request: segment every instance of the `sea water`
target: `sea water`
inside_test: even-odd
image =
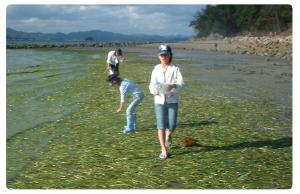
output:
[[[58,120],[75,111],[76,109],[76,102],[67,96],[64,98],[61,97],[61,92],[67,89],[69,83],[78,78],[85,70],[85,66],[80,63],[80,57],[83,57],[77,52],[69,52],[61,50],[44,50],[24,49],[12,50],[8,49],[6,55],[7,60],[6,69],[6,82],[7,94],[6,99],[7,105],[6,118],[7,126],[6,135],[7,139],[17,134],[47,122]]]

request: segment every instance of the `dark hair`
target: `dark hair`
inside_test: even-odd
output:
[[[106,82],[112,85],[120,83],[122,81],[121,77],[120,79],[117,75],[109,75],[107,79],[106,78]]]
[[[171,64],[173,56],[173,54],[171,52],[169,63]]]
[[[118,56],[122,56],[122,50],[119,48],[115,50],[116,55]]]

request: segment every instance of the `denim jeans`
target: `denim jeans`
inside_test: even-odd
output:
[[[177,116],[178,108],[178,103],[171,103],[167,104],[167,103],[165,104],[155,104],[155,109],[157,125],[157,129],[167,130],[165,129],[167,129],[172,131],[176,129]]]
[[[126,111],[126,120],[127,122],[125,127],[124,125],[124,131],[129,132],[127,131],[132,131],[136,129],[136,115],[135,110],[137,106],[141,103],[144,97],[144,94],[142,93],[140,93],[135,95],[134,94],[132,102],[129,105]]]

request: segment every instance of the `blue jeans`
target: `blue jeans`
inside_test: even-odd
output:
[[[126,120],[127,122],[125,127],[124,125],[124,131],[129,132],[127,131],[132,131],[136,129],[136,115],[135,110],[137,106],[141,103],[144,97],[144,94],[142,93],[140,93],[133,96],[133,100],[132,101],[127,108],[126,113]]]
[[[169,104],[155,104],[155,109],[157,125],[157,129],[167,130],[165,129],[167,129],[172,131],[176,129],[177,116],[178,108],[178,103],[171,103]]]

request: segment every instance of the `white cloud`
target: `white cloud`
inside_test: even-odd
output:
[[[195,13],[201,9],[201,5],[11,5],[7,7],[7,27],[15,28],[17,30],[42,32],[51,33],[60,32],[67,33],[75,31],[96,30],[112,31],[116,33],[133,34],[147,34],[170,35],[178,34],[191,35],[195,32],[189,27],[189,22],[192,20]]]
[[[41,20],[40,19],[36,17],[34,17],[24,20],[24,23],[33,24],[39,23]]]
[[[81,11],[86,11],[88,9],[87,6],[80,6],[79,9]]]

